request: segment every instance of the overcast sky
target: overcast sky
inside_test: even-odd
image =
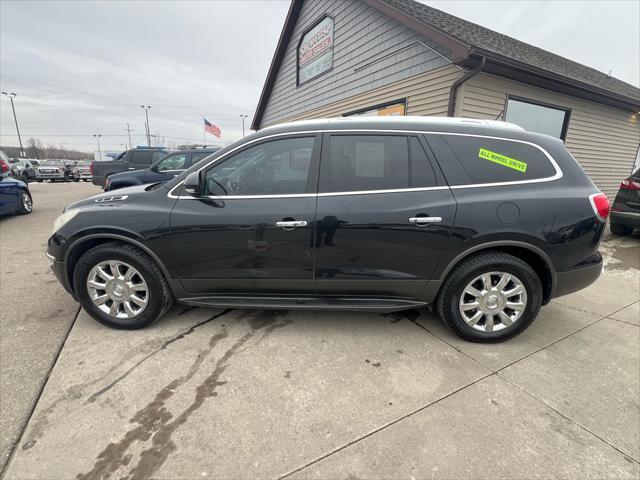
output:
[[[247,129],[252,117],[289,5],[289,1],[88,1],[28,1],[0,0],[0,84],[2,91],[17,92],[16,108],[23,139],[35,135],[45,143],[95,151],[94,133],[102,135],[103,149],[119,150],[127,143],[126,122],[133,128],[133,144],[144,144],[144,113],[139,105],[151,105],[150,122],[152,133],[160,132],[168,145],[202,141],[202,116],[219,125],[227,142],[241,138],[241,114],[248,114]],[[636,86],[640,85],[640,4],[639,0],[619,1],[509,1],[447,0],[423,2],[435,7],[603,71]],[[9,102],[4,96],[0,101],[0,145],[18,145]],[[207,133],[207,143],[214,143],[215,138]]]

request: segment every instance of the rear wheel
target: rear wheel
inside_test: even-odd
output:
[[[610,226],[610,230],[613,234],[622,236],[626,236],[631,234],[633,230],[632,228],[625,225],[611,223]]]
[[[516,336],[525,330],[537,316],[542,303],[543,291],[541,282],[534,270],[525,262],[511,255],[500,252],[490,252],[475,256],[458,265],[449,275],[443,285],[437,300],[437,309],[445,324],[458,335],[467,340],[477,342],[500,342]]]
[[[120,329],[136,329],[145,327],[161,317],[171,306],[174,301],[168,285],[158,266],[149,255],[134,246],[111,242],[90,249],[79,260],[74,269],[74,286],[83,307],[94,319],[107,326]]]
[[[20,194],[18,209],[18,214],[28,214],[32,213],[33,205],[32,198],[30,192],[24,189]]]

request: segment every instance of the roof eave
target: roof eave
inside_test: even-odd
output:
[[[487,64],[482,71],[550,90],[626,110],[636,113],[640,110],[640,98],[629,97],[604,89],[522,62],[513,59],[479,47],[472,47],[468,57],[457,62],[457,64],[470,67],[474,66],[483,55],[487,60]]]
[[[297,21],[304,0],[292,0],[291,4],[284,23],[268,72],[251,125],[251,129],[258,130],[272,89],[274,84],[289,41],[291,37]]]

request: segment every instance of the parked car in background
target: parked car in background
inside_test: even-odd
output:
[[[611,209],[610,224],[610,228],[611,232],[617,235],[630,235],[635,228],[640,228],[640,168],[633,172],[631,176],[622,181]]]
[[[28,214],[32,212],[33,204],[30,192],[26,183],[9,176],[11,169],[8,159],[4,152],[0,151],[0,215],[15,214]]]
[[[36,169],[36,181],[41,182],[48,180],[53,182],[60,181],[67,182],[71,180],[73,176],[72,170],[74,165],[73,162],[60,159],[50,159],[41,161],[39,166]]]
[[[92,180],[91,170],[90,165],[91,167],[91,160],[81,160],[76,162],[76,164],[73,168],[73,181],[78,182],[81,180],[86,182]]]
[[[599,277],[604,261],[598,250],[609,212],[608,198],[594,185],[558,138],[527,132],[513,124],[485,120],[415,117],[350,117],[338,119],[303,121],[266,128],[214,153],[175,178],[152,187],[140,185],[98,195],[70,204],[55,222],[47,253],[56,277],[93,318],[113,328],[139,329],[161,317],[177,299],[182,304],[215,308],[344,309],[386,312],[432,305],[455,333],[470,341],[497,343],[523,332],[551,299],[585,288]]]
[[[147,168],[167,154],[168,150],[161,148],[154,148],[141,147],[125,151],[112,161],[92,161],[91,168],[92,182],[96,185],[104,187],[107,177],[117,173]]]
[[[203,159],[219,150],[221,148],[200,148],[183,151],[170,153],[162,158],[147,169],[125,172],[114,174],[107,178],[104,188],[105,191],[110,191],[129,186],[161,182],[169,180]]]
[[[15,158],[10,161],[13,172],[13,177],[19,179],[27,184],[30,181],[36,180],[36,166],[31,159],[25,159]]]

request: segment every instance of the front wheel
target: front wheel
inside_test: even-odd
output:
[[[81,179],[77,178],[74,177],[73,181],[77,183],[77,182],[81,181],[79,180]]]
[[[32,213],[33,203],[31,195],[29,191],[23,190],[20,194],[18,209],[18,214],[24,215]]]
[[[109,327],[120,329],[138,329],[146,326],[163,316],[173,303],[173,298],[168,285],[159,267],[148,254],[131,245],[112,242],[93,247],[79,259],[74,271],[74,287],[85,310],[97,321]]]
[[[522,333],[536,318],[542,303],[543,291],[541,281],[530,265],[514,256],[500,252],[490,252],[477,255],[460,264],[450,273],[442,287],[437,300],[438,313],[448,327],[461,337],[469,341],[490,343],[501,342]]]

